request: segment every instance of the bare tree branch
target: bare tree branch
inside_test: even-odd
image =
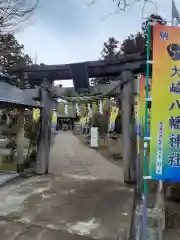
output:
[[[115,4],[116,8],[116,9],[114,13],[120,12],[120,11],[124,11],[128,8],[133,6],[138,3],[143,3],[142,16],[144,13],[145,7],[147,3],[149,3],[154,4],[157,9],[157,2],[152,0],[108,0],[111,1]],[[91,2],[87,5],[90,6],[96,3],[97,2],[99,1],[97,0],[91,0]],[[111,13],[107,16],[111,16],[113,13]]]
[[[0,0],[0,31],[6,31],[8,30],[13,31],[15,27],[27,21],[32,14],[34,12],[38,5],[38,0]]]
[[[144,18],[145,10],[147,4],[149,3],[153,5],[154,5],[156,14],[158,12],[158,8],[159,6],[157,2],[152,0],[143,0],[142,16],[142,20]]]
[[[86,5],[89,6],[90,6],[95,4],[96,2],[96,0],[92,0],[91,2]]]

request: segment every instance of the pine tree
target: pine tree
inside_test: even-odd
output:
[[[15,68],[21,68],[25,66],[30,65],[32,64],[32,60],[29,55],[25,54],[24,51],[24,46],[19,44],[15,37],[11,34],[7,33],[8,34],[0,34],[0,50],[1,48],[0,55],[0,66],[2,71],[5,72],[11,76],[11,70]],[[20,81],[19,76],[12,76],[14,80],[14,84],[17,86],[22,86],[22,85]],[[27,88],[28,83],[26,82],[23,83],[26,85]]]
[[[110,37],[107,41],[108,42],[104,42],[103,50],[101,52],[101,59],[109,62],[115,60],[119,59],[118,58],[119,42],[120,41],[117,41],[114,37]]]
[[[119,53],[119,41],[117,41],[114,37],[110,37],[104,44],[103,48],[101,52],[100,58],[101,60],[105,60],[107,62],[111,62],[118,59]],[[111,79],[107,77],[98,77],[100,78],[95,78],[91,79],[91,85],[102,84],[107,84],[113,79]]]

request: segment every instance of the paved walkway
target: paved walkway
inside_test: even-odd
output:
[[[52,173],[45,176],[38,176],[25,180],[13,183],[1,188],[0,195],[0,224],[1,240],[64,240],[90,240],[94,239],[105,240],[122,240],[129,239],[128,236],[130,228],[133,202],[133,189],[127,187],[121,182],[123,178],[121,169],[115,165],[107,161],[94,151],[82,146],[78,139],[69,132],[61,132],[56,137],[51,151],[50,164],[50,172]]]
[[[89,176],[98,177],[98,179],[110,179],[119,181],[123,183],[123,171],[121,168],[105,159],[98,153],[94,150],[82,145],[77,137],[69,132],[61,132],[57,135],[52,148],[50,156],[50,168],[49,172],[57,175],[62,174],[71,174],[84,175]]]

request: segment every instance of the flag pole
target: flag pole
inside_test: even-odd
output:
[[[180,23],[180,15],[175,3],[174,0],[172,0],[172,26],[176,26],[177,27]]]
[[[172,0],[172,7],[171,5],[172,9],[172,26],[174,26],[174,20],[173,11],[174,1]]]
[[[148,219],[148,206],[147,202],[148,194],[148,184],[147,180],[148,178],[148,94],[149,84],[150,66],[150,60],[151,42],[151,26],[149,22],[148,24],[148,29],[147,46],[147,50],[146,68],[146,72],[145,91],[145,116],[144,123],[145,121],[144,144],[144,160],[143,187],[144,185],[143,192],[143,240],[147,240],[148,238],[148,227],[147,223]]]

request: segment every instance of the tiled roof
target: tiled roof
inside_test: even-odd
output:
[[[3,81],[0,81],[0,102],[10,103],[19,105],[28,106],[36,107],[40,107],[40,104],[36,101],[33,98],[33,94],[32,96],[31,89],[29,89],[31,91],[26,90],[21,90],[18,88],[14,86],[10,85],[10,84]]]

